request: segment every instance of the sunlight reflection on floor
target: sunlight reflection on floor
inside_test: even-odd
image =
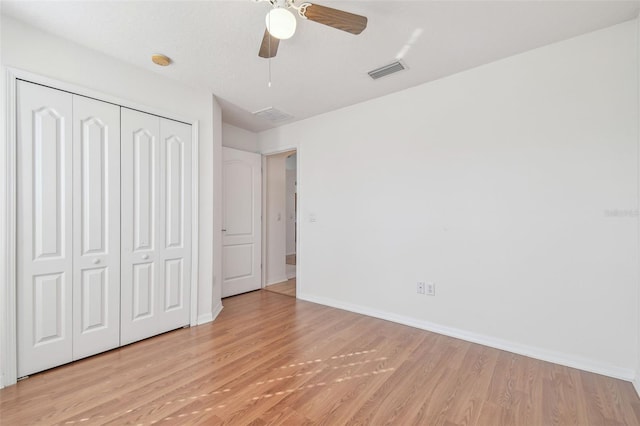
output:
[[[393,367],[379,368],[361,373],[348,375],[308,384],[303,384],[299,386],[285,386],[286,389],[276,390],[272,389],[265,393],[252,397],[246,401],[253,403],[261,400],[330,385],[343,383],[351,380],[365,378],[394,371]],[[245,388],[233,393],[232,388],[228,388],[153,404],[132,408],[125,411],[109,415],[110,418],[125,421],[127,417],[144,409],[155,411],[171,404],[179,405],[183,403],[220,395],[224,395],[225,399],[243,397],[242,393],[249,389]],[[388,361],[387,357],[383,356],[371,359],[364,359],[338,365],[328,365],[307,371],[259,381],[249,386],[257,386],[275,383],[306,376],[313,376],[325,372],[330,372],[342,369],[362,366],[371,363]],[[375,353],[376,349],[359,351],[332,356],[326,359],[317,358],[312,360],[290,363],[272,370],[279,371],[283,369],[312,366],[317,366],[321,363],[359,356],[364,356]],[[228,406],[228,404],[215,404],[199,410],[191,410],[187,412],[170,415],[159,419],[136,423],[139,426],[151,425],[172,420],[179,420],[188,421],[187,417],[211,412],[217,409],[222,409]],[[65,422],[66,425],[81,423],[91,424],[99,422],[106,415],[95,415]]]

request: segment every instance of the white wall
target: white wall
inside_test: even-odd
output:
[[[258,153],[259,152],[258,139],[258,134],[223,122],[222,125],[222,146],[228,147],[246,151]]]
[[[295,171],[297,168],[297,153],[293,153],[286,158],[285,165],[286,169],[291,171]]]
[[[636,375],[633,382],[635,389],[640,397],[640,282],[638,285],[638,302],[637,313],[638,321],[637,332],[638,350],[637,355],[638,357],[637,362]],[[640,15],[636,21],[637,29],[637,57],[638,61],[637,65],[638,79],[640,82]],[[639,192],[638,205],[639,212],[640,210],[640,180],[638,183]],[[640,246],[640,224],[638,230],[638,241]],[[640,83],[638,86],[638,95],[640,101]],[[638,164],[640,164],[640,150],[639,148],[638,157]],[[638,143],[640,147],[640,134],[638,134],[639,139]],[[639,122],[640,120],[640,110],[639,113]],[[640,172],[638,178],[640,179]],[[640,222],[640,215],[639,220]]]
[[[286,157],[291,153],[282,153],[266,157],[266,212],[265,218],[266,234],[266,242],[265,246],[266,254],[266,285],[287,281],[286,266],[286,171],[285,165]]]
[[[298,142],[300,230],[298,297],[374,315],[576,367],[631,380],[638,364],[638,178],[638,87],[636,22],[629,22],[535,50],[404,91],[261,133],[259,137],[262,152],[272,152]],[[416,295],[416,281],[436,282],[436,297]]]
[[[9,314],[3,307],[4,301],[7,300],[6,286],[2,284],[8,282],[8,266],[6,263],[6,256],[1,254],[7,253],[9,248],[7,230],[7,220],[6,200],[0,195],[0,388],[1,390],[6,382],[5,377],[6,349],[5,344]],[[6,136],[6,125],[4,117],[6,117],[6,105],[4,100],[7,99],[6,84],[0,84],[0,140],[5,141],[0,148],[0,181],[0,192],[8,193],[7,189],[8,169],[3,166],[7,163]],[[1,61],[2,43],[2,33],[0,32],[0,61]],[[0,31],[2,23],[0,20]]]
[[[214,286],[214,268],[220,268],[219,250],[214,254],[214,243],[219,247],[219,236],[213,233],[213,224],[220,219],[220,179],[218,175],[221,155],[221,111],[211,92],[186,87],[161,76],[119,61],[115,59],[65,40],[49,35],[11,19],[2,16],[1,37],[2,43],[1,60],[2,66],[16,68],[128,101],[134,104],[144,105],[167,114],[199,121],[199,168],[200,172],[199,187],[199,229],[198,322],[210,320],[220,307],[219,285]],[[4,212],[6,199],[2,196],[0,209]],[[4,304],[0,304],[0,309],[4,310]],[[4,112],[4,100],[3,96],[2,107]],[[0,312],[0,318],[6,313]]]

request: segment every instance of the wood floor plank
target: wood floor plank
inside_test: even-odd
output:
[[[389,339],[383,336],[395,325],[380,320],[370,335],[363,334],[354,345],[350,345],[342,350],[335,363],[331,361],[325,374],[318,378],[328,385],[312,397],[307,394],[305,404],[300,408],[303,412],[308,413],[309,417],[321,424],[341,424],[352,415],[350,407],[364,403],[371,393],[385,382],[404,362],[410,353],[411,347],[416,347],[420,344],[420,340],[415,338],[418,334],[413,334],[413,330],[407,330],[412,334],[404,333],[399,333]]]
[[[438,354],[433,354],[433,349],[439,336],[435,335],[425,335],[423,340],[417,340],[419,344],[415,346],[409,355],[395,371],[389,376],[385,376],[385,381],[375,391],[358,412],[349,419],[349,423],[367,422],[365,423],[380,422],[394,423],[401,422],[407,423],[414,415],[416,408],[422,405],[423,401],[429,397],[431,389],[430,380],[439,377],[436,370]],[[348,415],[354,410],[345,408],[345,414]]]
[[[503,407],[507,410],[512,412],[526,424],[543,424],[540,409],[540,401],[542,401],[542,381],[539,372],[542,363],[523,356],[501,351],[499,355],[488,391],[487,401],[497,406]]]
[[[215,322],[188,329],[182,329],[35,375],[0,391],[0,425],[59,425],[128,424],[149,426],[154,424],[269,425],[415,424],[420,425],[640,425],[640,400],[630,383],[537,360],[373,318],[322,306],[264,290],[224,299],[224,309]]]

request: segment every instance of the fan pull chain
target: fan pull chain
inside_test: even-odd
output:
[[[272,56],[271,51],[271,42],[272,38],[270,33],[269,35],[268,42],[269,55],[268,62],[268,88],[271,88],[272,84],[271,63]],[[268,17],[269,21],[269,27],[271,27],[271,16],[269,13]]]

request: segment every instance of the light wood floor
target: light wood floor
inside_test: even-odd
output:
[[[183,329],[33,376],[0,392],[0,425],[156,424],[259,425],[275,424],[448,425],[638,425],[640,421],[640,402],[630,383],[551,364],[404,326],[298,300],[266,291],[259,291],[225,299],[222,313],[214,323]]]
[[[267,286],[263,289],[265,290],[285,295],[290,296],[296,297],[296,278],[292,278],[287,281]]]

